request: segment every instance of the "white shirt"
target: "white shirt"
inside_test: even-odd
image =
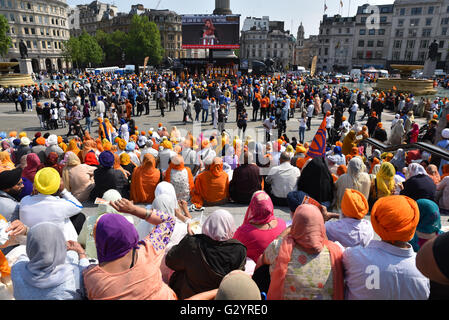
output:
[[[354,103],[351,108],[351,112],[357,112],[359,107],[357,103]]]
[[[370,221],[365,219],[360,219],[360,220],[343,216],[338,220],[330,220],[325,223],[326,232],[327,236],[330,241],[337,241],[345,247],[354,247],[360,245],[366,247],[373,238],[374,236],[374,232]]]
[[[313,117],[314,107],[314,105],[312,104],[310,104],[307,109],[307,117],[309,117],[309,118]]]
[[[266,178],[267,183],[270,183],[271,185],[272,194],[279,198],[286,198],[289,192],[297,190],[297,182],[300,175],[300,170],[296,167],[294,167],[287,161],[278,166],[271,168],[267,177]]]
[[[30,228],[41,222],[52,222],[59,226],[63,232],[66,240],[70,240],[77,241],[78,235],[72,223],[69,218],[81,212],[83,208],[82,204],[68,191],[65,190],[61,193],[61,197],[40,194],[40,193],[34,196],[27,196],[22,199],[20,203],[19,212],[20,221]]]
[[[346,249],[343,254],[343,263],[345,275],[346,289],[346,295],[345,299],[350,300],[427,300],[430,293],[430,286],[429,279],[423,276],[416,266],[416,254],[410,245],[408,249],[403,249],[392,245],[382,241],[372,240],[366,248],[359,246]]]

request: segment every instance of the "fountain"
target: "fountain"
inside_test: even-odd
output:
[[[19,62],[0,62],[0,86],[5,87],[17,87],[35,85],[35,83],[32,79],[30,74],[22,74],[12,73],[13,68],[19,65]]]
[[[434,84],[433,80],[413,79],[410,78],[413,70],[422,70],[425,66],[417,65],[391,65],[390,67],[393,69],[398,69],[401,73],[401,78],[399,79],[389,78],[391,79],[383,78],[379,78],[376,83],[375,89],[383,91],[393,90],[398,92],[405,93],[411,93],[416,96],[436,95],[437,91],[432,84]]]

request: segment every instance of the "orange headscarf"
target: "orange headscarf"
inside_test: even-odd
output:
[[[194,180],[190,168],[186,168],[184,165],[184,160],[182,156],[181,155],[177,155],[177,156],[172,157],[168,168],[165,173],[165,181],[170,182],[171,182],[171,171],[174,170],[181,171],[185,169],[186,169],[188,176],[190,193],[193,190],[194,186]]]
[[[100,153],[104,151],[104,149],[100,138],[98,138],[95,140],[97,149]]]
[[[449,164],[444,164],[446,165],[443,165],[442,170],[443,176],[442,174],[441,179],[442,181],[445,177],[449,176]]]
[[[66,151],[67,152],[72,152],[79,157],[80,157],[80,154],[81,150],[79,148],[75,139],[71,139],[73,140],[70,140],[68,147]]]
[[[156,167],[156,161],[153,155],[147,153],[144,157],[142,165],[134,169],[130,190],[130,198],[136,203],[152,203],[155,197],[154,193],[157,185],[159,183],[161,176],[160,171]]]
[[[351,218],[358,219],[358,220],[363,219],[368,212],[369,208],[367,200],[364,195],[360,192],[356,190],[350,189],[346,189],[342,199],[341,206],[341,210],[344,215]]]
[[[5,277],[10,276],[11,272],[11,269],[6,258],[4,254],[0,251],[0,272],[2,277]],[[0,220],[4,220],[6,223],[7,221],[1,214],[0,216]]]
[[[15,169],[15,165],[14,164],[10,158],[10,155],[8,151],[2,151],[4,152],[0,152],[0,172],[3,171],[11,170]]]
[[[436,186],[437,185],[441,182],[441,177],[439,173],[438,169],[435,165],[431,164],[426,169],[427,172],[430,178],[432,178],[432,179]]]
[[[334,300],[344,300],[344,280],[343,275],[342,252],[341,248],[333,242],[327,240],[323,217],[320,211],[315,205],[305,204],[297,207],[293,217],[292,226],[290,233],[284,237],[276,259],[274,269],[271,275],[271,281],[267,296],[267,300],[280,300],[284,299],[284,284],[288,266],[292,256],[292,252],[295,244],[299,245],[304,251],[310,254],[319,254],[325,246],[329,249],[332,269],[333,287],[334,287],[333,296]]]
[[[374,168],[377,164],[380,164],[380,160],[378,158],[374,157],[372,162],[370,170],[369,169],[369,174],[372,174],[372,172]]]
[[[346,173],[347,171],[347,166],[345,165],[339,165],[337,169],[337,175],[340,176]]]
[[[402,241],[406,242],[412,239],[419,221],[419,208],[416,201],[408,197],[399,195],[390,196],[381,198],[375,202],[371,212],[371,222],[374,230],[380,237],[383,241]]]
[[[88,140],[83,143],[83,148],[81,151],[81,159],[84,164],[84,162],[85,158],[88,152],[93,151],[95,151],[97,144],[92,140]]]

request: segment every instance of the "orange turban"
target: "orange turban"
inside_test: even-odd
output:
[[[44,139],[46,138],[40,137],[36,139],[36,143],[39,145],[45,145],[46,140]]]
[[[205,139],[204,139],[201,144],[203,149],[207,148],[211,145],[210,144],[209,140]]]
[[[105,151],[111,151],[112,147],[112,146],[111,142],[108,141],[103,143],[103,147]]]
[[[343,147],[343,143],[341,141],[337,141],[336,144],[336,146]]]
[[[395,195],[391,196],[383,197],[376,201],[372,209],[371,216],[371,222],[374,230],[380,237],[383,241],[410,241],[413,237],[419,221],[419,209],[416,201],[408,197],[399,195]]]
[[[303,158],[299,157],[296,162],[296,166],[300,169],[302,169],[307,161],[307,160],[311,158],[307,157]]]
[[[364,195],[360,192],[356,190],[350,189],[346,189],[342,199],[341,206],[341,210],[344,215],[350,218],[359,219],[363,219],[366,214],[368,213],[369,207],[367,200]]]
[[[347,118],[344,116],[343,115],[341,119],[343,120],[341,121],[346,121]]]
[[[337,169],[337,175],[340,176],[346,173],[347,171],[347,166],[345,165],[339,165]]]
[[[382,128],[383,126],[383,125],[380,121],[377,125],[378,128]]]

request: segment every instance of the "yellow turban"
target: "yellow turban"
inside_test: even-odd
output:
[[[405,196],[395,195],[394,196],[384,197],[376,201],[371,212],[371,222],[374,230],[380,237],[383,241],[402,241],[406,242],[411,240],[414,236],[416,228],[419,222],[419,208],[415,200]]]
[[[164,140],[161,144],[161,146],[165,149],[173,149],[172,143],[170,141],[166,140]]]
[[[129,154],[128,154],[125,152],[120,155],[120,163],[121,165],[125,165],[125,166],[129,164],[131,162]]]
[[[351,218],[358,219],[363,219],[368,212],[369,208],[367,200],[364,195],[360,192],[356,190],[350,189],[346,189],[342,199],[341,206],[341,210],[344,215]]]
[[[294,149],[293,151],[293,146],[289,145],[288,145],[286,149],[286,152],[293,153]]]
[[[127,143],[124,139],[120,139],[118,143],[118,146],[120,150],[125,150]]]
[[[58,171],[51,167],[47,167],[38,171],[35,176],[34,181],[34,185],[37,191],[42,194],[46,195],[50,195],[54,194],[59,190],[60,186],[61,179]]]
[[[27,137],[27,133],[25,132],[20,132],[19,135],[19,139],[21,139],[23,137]]]
[[[300,145],[297,145],[296,148],[296,153],[299,154],[305,154],[306,152],[306,148],[305,150],[304,146]]]

